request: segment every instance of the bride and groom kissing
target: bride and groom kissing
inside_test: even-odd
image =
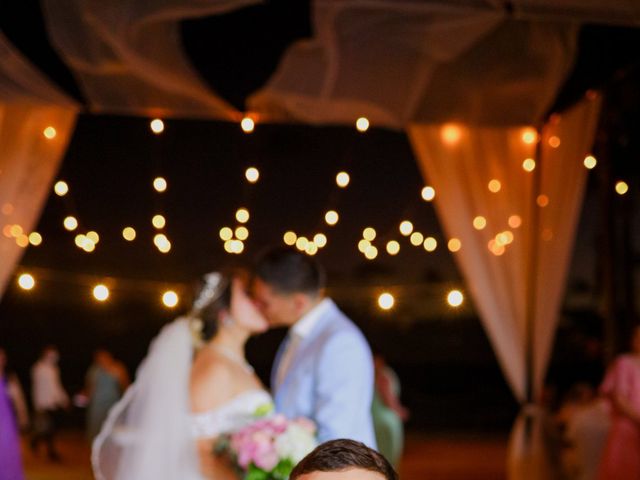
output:
[[[92,461],[97,480],[154,479],[189,479],[212,478],[218,480],[238,478],[227,460],[212,454],[216,441],[221,435],[244,427],[255,418],[255,412],[273,405],[276,411],[291,419],[305,417],[316,423],[318,442],[342,438],[357,440],[375,449],[375,438],[371,416],[374,376],[371,351],[362,333],[324,293],[325,272],[316,260],[293,249],[276,248],[266,252],[256,264],[251,281],[216,273],[208,274],[189,314],[165,326],[152,343],[147,356],[139,368],[135,383],[111,412],[93,446]],[[263,332],[271,327],[290,327],[287,336],[278,350],[272,370],[270,394],[245,359],[244,346],[249,337]]]

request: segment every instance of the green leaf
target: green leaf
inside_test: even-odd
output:
[[[263,470],[257,467],[252,463],[249,467],[244,477],[244,480],[269,480],[269,474]]]
[[[293,470],[294,466],[293,462],[288,458],[286,459],[282,459],[274,469],[272,472],[272,480],[288,480],[292,470]]]
[[[255,418],[256,417],[262,417],[266,416],[271,413],[274,409],[275,407],[273,403],[272,402],[268,402],[259,406],[258,406],[254,413]]]

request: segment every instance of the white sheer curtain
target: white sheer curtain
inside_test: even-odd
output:
[[[209,117],[234,120],[239,115],[234,108],[209,89],[195,72],[182,48],[179,32],[179,21],[187,18],[218,14],[259,2],[261,0],[157,0],[150,2],[123,0],[41,0],[51,41],[78,79],[93,111],[100,112],[163,116]]]
[[[575,53],[577,26],[572,23],[554,23],[515,21],[498,8],[470,6],[459,3],[390,0],[341,2],[317,0],[313,3],[314,37],[291,45],[277,71],[265,87],[249,98],[249,106],[272,117],[294,119],[314,123],[353,123],[359,116],[365,116],[375,125],[403,129],[408,122],[441,122],[445,119],[487,124],[518,124],[532,122],[540,118],[572,66]]]
[[[550,356],[581,206],[587,172],[582,162],[592,146],[599,110],[599,99],[586,100],[561,116],[556,116],[543,128],[538,149],[536,130],[530,127],[476,127],[459,124],[430,125],[412,124],[408,131],[418,161],[426,180],[437,191],[435,206],[443,228],[449,237],[460,239],[462,246],[455,257],[511,389],[521,403],[535,400],[540,392]],[[544,454],[531,461],[532,452],[541,452],[539,415],[533,407],[526,407],[517,422],[512,439],[512,461],[510,465],[510,478],[552,478],[544,474]],[[529,431],[524,427],[527,416],[536,419]],[[528,365],[528,352],[534,362]],[[528,385],[534,389],[528,396]]]
[[[75,103],[55,88],[21,56],[0,31],[0,224],[2,231],[0,238],[0,299],[28,241],[27,237],[36,224],[45,201],[49,195],[52,183],[74,127],[77,111]],[[55,129],[55,137],[46,138],[43,131],[50,127],[54,129],[47,132],[51,137]]]

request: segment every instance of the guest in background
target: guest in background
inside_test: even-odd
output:
[[[386,363],[383,356],[378,353],[374,356],[375,376],[375,390],[372,405],[372,413],[378,449],[394,467],[398,466],[404,446],[404,433],[403,422],[408,419],[409,411],[400,403],[400,383],[397,375]]]
[[[110,352],[104,349],[97,349],[94,354],[94,362],[87,373],[86,386],[86,392],[89,398],[89,404],[87,412],[87,437],[91,442],[99,432],[104,421],[110,409],[119,399],[130,382],[126,368],[122,362],[116,360]]]
[[[602,384],[600,390],[603,396],[609,400],[612,409],[611,426],[608,437],[600,468],[600,480],[640,480],[640,326],[636,326],[633,331],[631,343],[631,352],[618,357],[608,371]]]
[[[21,457],[18,424],[27,421],[26,410],[17,377],[7,367],[7,358],[5,350],[0,347],[0,480],[23,480],[24,476]]]
[[[59,355],[57,348],[53,346],[49,346],[44,349],[40,358],[32,368],[32,395],[35,414],[31,444],[32,451],[36,452],[40,443],[44,441],[47,446],[49,459],[53,461],[59,461],[60,457],[55,448],[54,442],[57,418],[61,409],[69,407],[69,398],[61,383],[58,365]]]

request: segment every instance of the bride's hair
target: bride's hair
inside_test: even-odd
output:
[[[215,336],[218,330],[218,325],[220,312],[230,308],[231,298],[231,280],[232,276],[218,272],[213,272],[207,274],[202,277],[190,314],[193,319],[198,319],[202,322],[201,339],[206,342]]]

